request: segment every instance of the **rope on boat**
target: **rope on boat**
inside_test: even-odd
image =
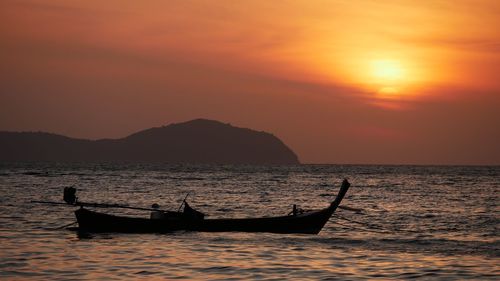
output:
[[[341,206],[343,205],[337,207],[340,209],[341,209],[354,212],[358,214],[362,214],[366,212],[363,209],[359,208],[355,208],[347,206]]]
[[[359,224],[357,225],[367,226],[371,228],[379,229],[383,230],[383,228],[377,225],[366,223],[358,221],[351,219],[346,218],[337,214],[334,215],[334,216],[340,219],[351,222],[352,223]]]
[[[77,221],[75,221],[69,224],[63,225],[63,226],[51,229],[52,230],[58,230],[68,227],[77,223]]]
[[[388,231],[378,231],[370,229],[362,228],[358,227],[354,227],[350,225],[345,224],[337,222],[334,222],[337,224],[353,230],[359,230],[369,232],[385,234],[391,233]]]
[[[361,222],[353,220],[334,214],[334,218],[335,217],[339,219],[358,224],[366,227],[367,226],[368,228],[353,227],[355,226],[340,223],[337,221],[334,223],[341,225],[345,227],[348,227],[355,230],[361,230],[369,232],[380,233],[386,234],[391,232],[389,230],[381,228],[382,227],[371,224],[368,224]]]
[[[360,225],[361,225],[369,228],[358,228],[336,222],[337,224],[354,229],[356,229],[370,232],[381,233],[401,232],[414,233],[421,233],[418,231],[411,230],[393,229],[389,229],[376,225],[362,222],[346,218],[337,214],[332,215],[339,219],[343,220]]]

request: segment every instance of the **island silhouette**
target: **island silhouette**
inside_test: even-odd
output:
[[[197,119],[181,123],[176,123],[165,126],[147,129],[119,139],[106,139],[94,140],[78,139],[50,133],[40,132],[0,132],[0,161],[56,161],[65,162],[88,161],[98,162],[115,161],[214,164],[264,164],[279,165],[300,164],[297,155],[278,138],[269,133],[250,129],[237,127],[217,121],[204,119]]]

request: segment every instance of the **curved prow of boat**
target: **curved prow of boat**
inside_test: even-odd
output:
[[[350,186],[350,184],[347,179],[344,179],[342,183],[341,187],[335,199],[330,205],[329,209],[331,209],[332,213],[335,211],[340,204]]]

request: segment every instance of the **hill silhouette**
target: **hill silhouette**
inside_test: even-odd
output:
[[[203,119],[197,119],[192,121],[144,130],[120,139],[112,139],[90,140],[70,138],[65,136],[40,132],[0,132],[0,161],[122,161],[145,162],[186,163],[215,164],[299,164],[298,158],[295,153],[284,144],[281,140],[269,133],[236,127],[216,121]]]

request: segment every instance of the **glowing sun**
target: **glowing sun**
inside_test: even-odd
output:
[[[397,60],[383,59],[380,59],[371,61],[370,70],[370,81],[372,81],[373,85],[377,90],[377,96],[380,98],[389,99],[401,97],[402,93],[401,89],[407,84],[408,80],[406,76],[405,70],[401,62]]]
[[[400,62],[393,60],[374,60],[371,64],[371,73],[373,77],[377,83],[384,83],[382,84],[388,83],[401,82],[404,77],[404,71],[402,66]]]

